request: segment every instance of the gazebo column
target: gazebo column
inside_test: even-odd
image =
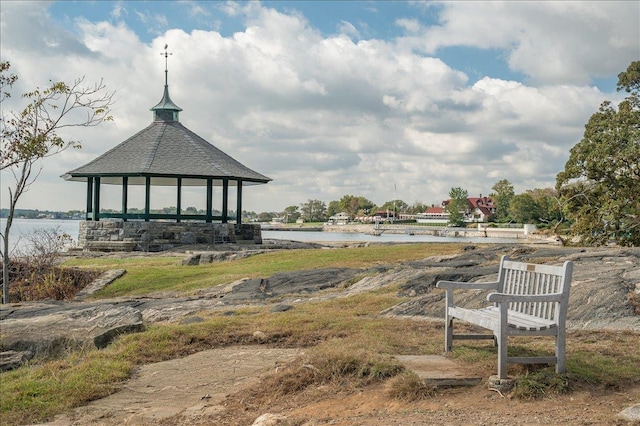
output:
[[[212,178],[207,178],[206,189],[206,222],[211,224],[212,220],[212,203],[213,193],[212,195],[213,189],[213,182]]]
[[[127,176],[123,176],[122,181],[122,213],[123,221],[125,222],[127,221],[128,199],[128,178]]]
[[[87,180],[87,190],[86,209],[86,213],[85,217],[86,221],[94,219],[92,214],[93,210],[92,206],[93,202],[93,177],[88,177]]]
[[[236,223],[238,228],[239,228],[241,224],[242,214],[242,181],[238,179],[237,184],[237,194],[236,219]]]
[[[151,181],[151,177],[147,176],[145,180],[145,203],[144,220],[145,222],[149,222],[150,218],[150,199]]]
[[[94,193],[93,198],[93,220],[99,221],[100,217],[100,177],[96,176],[98,177],[94,177],[93,192]]]
[[[180,222],[181,220],[181,205],[182,185],[182,178],[178,176],[177,181],[177,194],[176,211],[177,216],[175,221]]]
[[[228,179],[223,179],[222,198],[222,223],[227,223],[228,221],[228,189],[229,183]]]

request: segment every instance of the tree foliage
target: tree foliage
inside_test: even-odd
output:
[[[510,222],[509,211],[509,207],[511,200],[515,194],[513,185],[506,179],[502,179],[494,184],[492,188],[493,192],[490,196],[496,205],[495,219],[499,222]]]
[[[81,142],[71,139],[66,139],[58,135],[59,130],[71,127],[91,127],[113,119],[109,114],[114,93],[108,91],[102,81],[93,85],[86,86],[82,77],[69,84],[62,82],[50,82],[50,86],[44,89],[39,88],[21,95],[28,104],[19,112],[11,111],[5,114],[4,109],[0,117],[0,171],[12,173],[15,185],[8,187],[9,195],[9,212],[4,230],[2,234],[3,246],[0,253],[3,258],[3,300],[8,300],[8,287],[9,283],[8,268],[9,263],[8,240],[16,206],[20,198],[36,180],[41,169],[38,162],[43,158],[53,156],[70,147],[81,148]],[[1,62],[0,67],[0,101],[4,101],[11,96],[11,88],[18,78],[15,74],[9,74],[10,66],[9,62]]]
[[[530,195],[536,203],[538,211],[538,215],[537,222],[543,223],[548,225],[561,223],[564,219],[563,216],[558,192],[552,188],[536,188],[532,190],[528,190],[526,193]]]
[[[326,213],[326,206],[324,202],[319,200],[313,199],[315,200],[309,199],[306,203],[302,203],[300,206],[301,217],[308,222],[317,222],[324,221]]]
[[[508,211],[509,216],[518,223],[534,223],[538,221],[540,217],[540,209],[538,204],[530,193],[525,193],[516,195],[511,198]]]
[[[469,206],[468,201],[468,191],[460,187],[452,187],[449,193],[450,200],[445,209],[449,214],[449,223],[454,226],[462,226],[464,223],[465,212],[467,211]]]
[[[406,212],[408,209],[409,205],[402,200],[398,199],[396,200],[392,200],[385,202],[381,207],[380,205],[380,210],[387,210],[397,212]]]
[[[285,216],[287,223],[291,223],[296,222],[296,220],[300,218],[301,214],[298,209],[298,206],[292,205],[293,206],[289,206],[284,209],[283,216]]]
[[[571,149],[569,158],[565,165],[564,171],[558,174],[556,187],[560,193],[563,202],[565,215],[572,221],[571,233],[580,237],[583,243],[597,245],[605,244],[612,241],[622,245],[640,245],[640,60],[630,64],[627,70],[619,75],[618,91],[623,89],[630,94],[616,108],[608,101],[603,102],[597,112],[591,116],[586,126],[582,140]]]
[[[429,207],[430,206],[426,205],[419,201],[415,201],[412,205],[408,207],[408,212],[412,214],[416,214],[425,212]]]
[[[345,195],[338,201],[338,205],[341,211],[346,213],[353,218],[359,215],[371,213],[369,212],[375,207],[374,203],[366,198],[361,196]]]
[[[326,213],[326,216],[329,217],[333,216],[341,212],[341,209],[338,200],[333,200],[329,202]]]

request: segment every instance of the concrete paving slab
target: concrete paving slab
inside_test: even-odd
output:
[[[454,362],[446,357],[435,355],[397,355],[395,357],[404,367],[413,372],[425,381],[425,383],[435,386],[451,387],[452,386],[473,386],[481,382],[482,378],[468,374],[464,369]]]

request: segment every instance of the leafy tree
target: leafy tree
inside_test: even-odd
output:
[[[273,213],[269,212],[260,212],[257,217],[258,221],[263,222],[270,222],[273,218],[274,217]]]
[[[365,198],[365,197],[349,195],[345,195],[337,202],[342,212],[349,214],[352,218],[356,216],[360,213],[364,213],[371,210],[375,205],[373,202]]]
[[[382,210],[387,210],[397,212],[406,212],[409,208],[408,204],[401,200],[397,199],[398,200],[393,200],[385,202],[380,208]]]
[[[563,216],[558,192],[552,188],[534,188],[536,189],[526,191],[534,200],[537,204],[539,216],[537,220],[539,223],[543,223],[549,225],[553,223],[559,224],[564,220]]]
[[[329,203],[329,204],[327,208],[326,215],[327,217],[331,217],[341,212],[339,202],[340,201],[334,200]]]
[[[502,179],[493,185],[492,190],[495,192],[489,195],[496,204],[496,210],[495,217],[497,222],[508,222],[510,219],[508,211],[509,211],[509,205],[511,200],[515,194],[513,185],[506,179]]]
[[[2,113],[0,117],[0,171],[12,173],[16,184],[9,188],[9,212],[2,237],[3,245],[1,253],[3,260],[3,301],[8,302],[9,271],[9,236],[16,206],[23,193],[27,191],[37,178],[41,170],[40,160],[57,154],[70,147],[81,148],[81,142],[70,139],[65,140],[56,133],[63,128],[96,126],[113,118],[109,114],[114,93],[108,91],[102,81],[93,85],[85,86],[84,77],[76,80],[69,85],[63,82],[50,82],[50,86],[44,89],[38,88],[21,96],[28,102],[23,111]],[[18,78],[15,74],[9,74],[10,64],[3,61],[0,65],[0,101],[4,102],[11,94],[10,89]]]
[[[249,222],[257,220],[258,215],[257,214],[257,213],[253,211],[249,211],[243,210],[242,213],[242,217],[249,221]]]
[[[300,209],[302,218],[306,221],[310,222],[314,222],[323,221],[325,218],[326,210],[326,206],[324,202],[319,200],[313,200],[309,199],[306,203],[301,204]]]
[[[284,209],[283,215],[287,218],[287,222],[289,223],[296,222],[297,219],[300,218],[301,214],[298,210],[298,206],[289,206]]]
[[[584,244],[601,245],[613,241],[621,245],[635,246],[640,245],[640,60],[630,64],[626,71],[619,74],[618,91],[623,89],[630,94],[619,104],[617,109],[608,101],[603,102],[598,111],[592,115],[586,125],[582,140],[571,149],[569,158],[563,171],[557,175],[556,187],[561,196],[565,214],[572,222],[571,233],[580,237]]]
[[[468,199],[468,191],[460,187],[452,187],[449,193],[450,200],[445,209],[449,214],[449,223],[453,226],[460,226],[464,225],[464,218],[469,206]]]
[[[528,193],[524,193],[513,196],[510,202],[508,213],[511,218],[517,222],[522,223],[533,223],[537,222],[540,216],[539,207],[535,199]]]
[[[412,205],[407,208],[407,211],[412,214],[416,214],[425,212],[429,207],[421,202],[417,201],[415,201]]]

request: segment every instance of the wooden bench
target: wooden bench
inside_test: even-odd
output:
[[[503,379],[507,378],[507,363],[532,364],[556,364],[556,373],[565,372],[565,353],[566,343],[565,332],[566,318],[573,266],[571,261],[567,261],[561,266],[540,265],[514,261],[502,256],[497,281],[482,283],[439,281],[435,287],[446,289],[445,336],[445,351],[451,351],[453,339],[493,339],[498,346],[498,378]],[[509,336],[555,336],[555,357],[508,357],[507,352],[507,341]],[[469,309],[456,306],[454,302],[454,289],[472,290],[470,289],[496,290],[487,295],[487,301],[495,303],[491,306],[480,309]],[[462,320],[492,331],[494,334],[453,334],[453,318]]]

